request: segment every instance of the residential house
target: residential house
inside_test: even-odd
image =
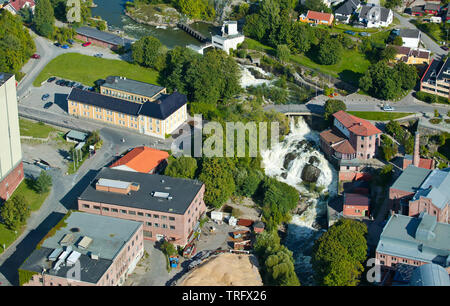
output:
[[[410,216],[416,216],[425,210],[429,215],[436,216],[438,222],[450,223],[449,211],[450,209],[450,190],[448,187],[450,183],[450,168],[433,170],[417,167],[413,165],[409,165],[397,179],[389,190],[389,198],[391,202],[391,209],[402,214]]]
[[[166,152],[144,146],[140,146],[133,149],[111,165],[110,168],[120,170],[153,174],[160,172],[164,169],[167,164],[167,160],[170,155]]]
[[[137,264],[144,254],[143,237],[143,224],[140,222],[74,211],[68,213],[64,219],[64,226],[55,226],[39,245],[19,268],[19,278],[23,286],[112,286],[123,285],[127,276],[132,273]]]
[[[399,35],[402,39],[403,44],[401,45],[404,47],[414,48],[418,48],[421,38],[421,33],[419,30],[415,29],[400,29],[398,32],[398,37]]]
[[[393,45],[397,52],[396,56],[395,61],[401,61],[407,64],[414,65],[421,65],[425,64],[428,65],[430,61],[430,51],[428,50],[423,49],[406,47]]]
[[[390,25],[393,21],[393,14],[392,10],[383,7],[372,5],[366,5],[368,4],[362,6],[357,10],[359,22],[363,23],[368,28],[373,28],[386,27]]]
[[[424,6],[416,6],[412,7],[411,11],[411,15],[416,16],[423,16],[425,15]]]
[[[361,4],[359,0],[346,0],[340,7],[335,10],[334,14],[337,21],[348,24],[350,20],[351,17],[354,13],[361,5]]]
[[[438,15],[438,14],[440,10],[440,4],[438,3],[434,3],[426,2],[424,6],[424,10],[425,14],[430,15],[434,15],[434,16]]]
[[[420,89],[421,91],[433,94],[447,98],[450,98],[450,62],[448,58],[444,60],[446,61],[433,59],[428,67],[425,72],[420,81]]]
[[[355,193],[344,193],[343,206],[343,216],[348,217],[360,217],[369,216],[370,202],[369,198],[367,195]]]
[[[391,215],[381,234],[376,250],[376,259],[378,259],[383,269],[390,270],[395,270],[397,264],[404,264],[414,266],[419,266],[432,263],[439,265],[445,269],[450,274],[450,224],[437,222],[436,217],[427,214],[424,212],[417,217],[404,216],[396,214]]]
[[[17,98],[16,87],[16,82],[14,74],[0,73],[0,149],[0,200],[8,200],[24,178],[21,143],[20,138],[20,133]]]
[[[6,4],[3,8],[7,10],[14,15],[18,14],[21,9],[24,9],[29,8],[34,14],[35,5],[35,1],[33,0],[10,0],[8,4]]]
[[[121,37],[121,36],[96,29],[91,27],[80,27],[76,29],[76,34],[75,38],[82,41],[86,42],[90,42],[94,45],[115,50],[121,47],[129,47],[133,42],[133,40]]]
[[[307,23],[318,24],[322,24],[326,25],[331,26],[333,21],[334,17],[332,14],[308,10],[306,17],[304,14],[300,15],[299,20],[299,21]]]
[[[206,210],[206,206],[203,199],[205,186],[201,181],[170,177],[161,175],[119,170],[108,168],[102,168],[78,198],[78,210],[101,215],[142,222],[144,225],[143,229],[144,239],[155,241],[165,239],[176,245],[184,247],[188,243],[199,226],[199,220]]]

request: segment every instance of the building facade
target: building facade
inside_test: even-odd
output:
[[[132,40],[110,33],[98,30],[98,29],[90,27],[80,27],[76,29],[76,34],[75,38],[82,41],[87,42],[91,42],[91,43],[100,47],[107,48],[114,50],[120,47],[129,47],[133,42]]]
[[[155,241],[165,239],[183,247],[189,242],[198,225],[199,220],[206,210],[206,206],[203,199],[205,188],[204,184],[199,181],[169,177],[165,176],[103,168],[94,180],[85,190],[78,199],[78,209],[86,212],[142,222],[144,227],[144,239]]]
[[[434,59],[432,61],[425,72],[420,81],[420,90],[427,93],[433,94],[447,98],[450,98],[450,63],[447,57],[446,61],[441,61]]]
[[[21,285],[28,286],[113,286],[122,285],[128,275],[132,273],[137,264],[144,254],[143,237],[143,223],[80,212],[70,212],[64,219],[65,226],[59,227],[53,235],[46,237],[19,268],[19,277]]]
[[[238,32],[237,21],[225,21],[222,26],[221,35],[213,35],[211,39],[212,46],[213,46],[224,51],[228,54],[230,49],[235,50],[240,43],[244,42],[245,36]],[[203,55],[203,50],[202,53]]]
[[[34,0],[12,0],[4,6],[4,8],[14,15],[18,14],[21,9],[30,9],[34,14],[35,4]]]
[[[321,24],[331,26],[333,22],[334,18],[333,14],[326,13],[313,11],[308,10],[307,14],[306,15],[302,15],[299,17],[299,21],[301,22],[317,24]]]
[[[362,217],[369,216],[370,212],[370,204],[369,197],[366,195],[355,193],[344,193],[343,215],[347,217]]]
[[[106,81],[100,87],[100,93],[109,96],[114,97],[133,102],[140,103],[144,103],[148,101],[154,101],[163,94],[167,94],[166,88],[156,85],[151,84],[129,79],[125,77],[115,76],[110,76],[106,78]]]
[[[171,134],[182,124],[187,120],[187,99],[185,95],[175,92],[169,95],[160,93],[157,96],[157,100],[143,102],[126,100],[105,94],[105,95],[73,88],[68,98],[68,111],[70,115],[98,121],[133,130],[140,133],[164,139],[167,134]]]
[[[0,166],[0,198],[7,201],[24,178],[22,159],[22,153],[20,139],[20,133],[17,100],[15,76],[11,74],[0,73],[0,136]]]

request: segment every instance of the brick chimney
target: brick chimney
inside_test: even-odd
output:
[[[414,166],[419,167],[420,157],[420,137],[418,132],[416,132],[415,135],[414,145],[413,160],[412,162]]]

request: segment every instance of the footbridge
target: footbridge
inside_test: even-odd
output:
[[[323,117],[324,111],[323,106],[315,104],[287,104],[283,105],[270,105],[263,108],[267,111],[274,110],[284,114],[288,116],[312,116]]]

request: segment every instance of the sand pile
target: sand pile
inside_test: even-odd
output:
[[[224,253],[208,260],[197,268],[195,268],[181,279],[179,283],[180,286],[261,286],[263,285],[261,277],[258,270],[258,264],[254,255]]]

